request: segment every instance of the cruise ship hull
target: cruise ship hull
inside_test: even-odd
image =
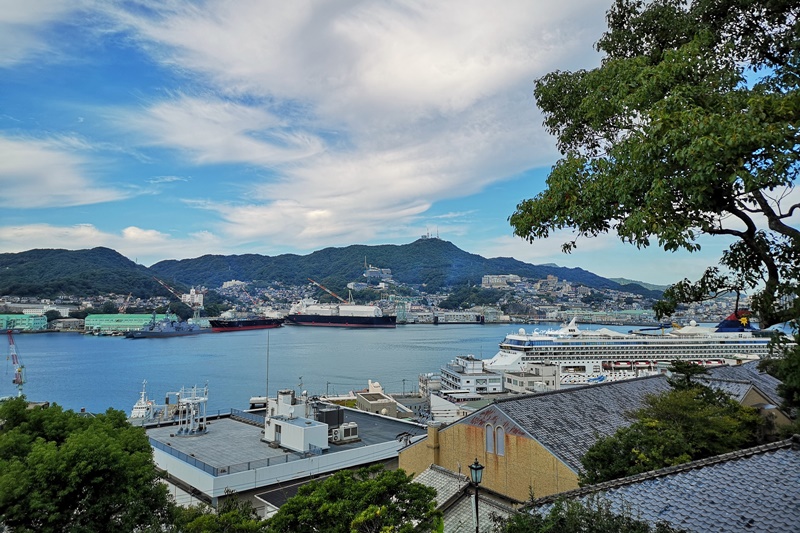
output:
[[[249,330],[268,329],[280,327],[284,323],[284,319],[278,318],[254,318],[252,319],[232,319],[228,320],[220,319],[215,319],[209,320],[212,331],[217,332],[244,331]]]
[[[723,326],[731,323],[736,324],[740,317],[732,315],[716,328],[706,328],[692,325],[655,335],[636,332],[626,333],[615,332],[605,328],[594,331],[580,330],[574,321],[558,330],[527,333],[523,330],[507,335],[500,345],[500,350],[493,358],[484,361],[484,369],[498,373],[509,372],[528,375],[527,379],[539,380],[535,376],[548,375],[549,385],[558,387],[590,384],[627,379],[663,372],[676,360],[704,366],[736,365],[766,357],[770,353],[769,338],[754,335],[752,329],[746,327],[732,328]]]
[[[331,316],[307,314],[289,314],[286,318],[287,324],[302,326],[333,327],[366,328],[396,328],[396,316],[345,316],[337,315]]]

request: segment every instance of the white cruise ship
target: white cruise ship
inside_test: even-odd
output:
[[[496,372],[534,372],[543,365],[559,366],[558,379],[561,386],[578,385],[625,379],[651,374],[665,368],[675,359],[707,366],[734,365],[761,358],[769,354],[770,337],[754,335],[745,314],[741,311],[725,319],[716,327],[702,327],[692,322],[687,326],[651,333],[644,331],[624,333],[604,328],[593,330],[580,330],[575,320],[557,330],[527,332],[523,329],[507,335],[501,343],[499,352],[492,358],[484,361],[484,369]]]

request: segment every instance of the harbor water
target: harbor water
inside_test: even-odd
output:
[[[522,327],[529,329],[558,326],[554,324],[526,325],[405,325],[392,329],[347,329],[286,326],[275,329],[210,334],[182,337],[146,339],[129,339],[108,336],[100,337],[70,333],[18,334],[14,336],[18,356],[27,373],[23,391],[28,400],[56,403],[68,409],[102,412],[111,407],[129,413],[146,379],[148,396],[159,404],[167,393],[180,391],[181,387],[209,386],[208,411],[248,408],[249,397],[275,393],[280,389],[307,390],[310,395],[341,394],[366,388],[369,380],[378,381],[388,393],[408,393],[417,389],[419,374],[436,371],[459,355],[471,354],[484,359],[492,357],[506,334]],[[12,382],[14,370],[9,357],[4,365],[0,396],[13,396],[18,392]]]

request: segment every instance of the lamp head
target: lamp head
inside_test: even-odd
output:
[[[471,481],[478,486],[482,480],[482,473],[484,466],[479,463],[477,457],[474,463],[469,465]]]

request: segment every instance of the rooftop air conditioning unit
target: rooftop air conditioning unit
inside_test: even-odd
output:
[[[332,432],[332,439],[335,443],[336,442],[340,441],[341,437],[340,430],[338,429],[333,429]]]

